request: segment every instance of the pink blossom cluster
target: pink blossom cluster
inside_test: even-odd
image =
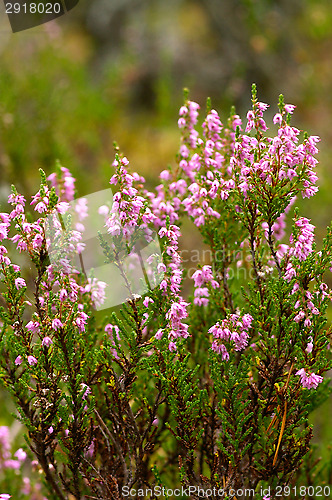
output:
[[[318,375],[313,372],[308,372],[308,374],[304,368],[302,368],[296,372],[296,375],[300,376],[300,381],[303,387],[305,388],[312,389],[312,388],[316,389],[321,382],[323,381],[323,377]]]
[[[104,302],[106,297],[106,293],[105,290],[107,287],[107,283],[96,279],[97,278],[88,278],[87,283],[83,288],[82,286],[82,291],[90,293],[92,302],[96,308],[100,307]]]
[[[319,140],[317,136],[312,136],[299,143],[299,137],[300,131],[287,123],[286,115],[293,112],[295,107],[291,105],[286,105],[282,114],[278,113],[274,118],[274,123],[279,125],[278,132],[275,137],[264,137],[262,132],[268,129],[262,115],[268,105],[258,102],[254,102],[252,111],[247,112],[248,123],[245,132],[249,133],[253,127],[257,132],[255,137],[244,134],[239,136],[235,143],[234,154],[231,158],[230,162],[236,181],[236,188],[245,198],[260,199],[263,203],[267,203],[273,193],[283,191],[283,196],[290,195],[293,199],[296,192],[301,190],[303,197],[311,197],[317,190],[316,184],[317,176],[313,169],[318,162],[314,156],[318,151],[315,145]],[[272,233],[275,239],[280,239],[284,236],[285,218],[284,211],[272,225]],[[262,224],[267,236],[268,226],[267,218]],[[264,204],[261,209],[264,217]],[[289,204],[285,211],[289,211]]]
[[[253,105],[253,109],[247,112],[247,125],[245,131],[248,134],[254,127],[258,131],[266,131],[267,127],[263,117],[263,112],[266,111],[269,105],[265,103],[256,101]]]
[[[212,271],[211,266],[207,265],[204,265],[201,270],[196,270],[192,277],[194,281],[195,290],[194,295],[194,305],[201,305],[206,306],[209,301],[208,296],[209,298],[209,290],[206,285],[210,284],[213,289],[219,288],[219,284],[214,278]]]
[[[179,337],[186,338],[189,336],[188,329],[189,326],[183,321],[188,315],[187,308],[189,304],[185,302],[180,293],[182,279],[181,258],[178,249],[178,239],[180,235],[180,231],[178,227],[174,225],[170,225],[167,227],[162,227],[159,231],[159,235],[162,240],[165,239],[163,257],[164,262],[159,264],[158,270],[164,272],[164,278],[160,283],[159,287],[166,299],[168,309],[166,313],[166,317],[168,324],[165,328],[161,328],[156,332],[155,338],[160,339],[166,331],[167,332],[169,341],[169,348],[172,352],[176,350],[176,341]]]
[[[222,174],[222,170],[225,164],[225,157],[220,152],[224,146],[225,142],[221,136],[223,125],[216,110],[211,110],[203,123],[203,128],[204,140],[198,138],[198,143],[199,149],[189,159],[189,151],[186,151],[188,158],[187,166],[190,167],[190,175],[188,175],[188,170],[184,170],[191,182],[188,188],[188,195],[181,201],[185,211],[193,218],[195,225],[199,226],[203,226],[207,220],[215,218],[220,219],[220,214],[215,208],[215,202],[219,198],[226,200],[229,195],[229,191],[234,188],[235,184],[233,179],[223,179]],[[193,175],[196,171],[196,177]]]
[[[1,469],[5,468],[17,470],[20,469],[27,456],[25,452],[21,448],[17,450],[14,454],[14,458],[13,458],[10,450],[11,446],[10,443],[10,439],[9,428],[6,426],[0,426],[0,467]]]
[[[187,101],[185,105],[181,107],[179,113],[180,117],[178,121],[178,125],[180,129],[184,129],[183,142],[188,144],[192,148],[196,148],[199,135],[195,128],[196,127],[199,114],[198,111],[200,107],[196,102],[191,101]]]
[[[135,173],[129,174],[126,168],[129,163],[126,157],[121,158],[117,157],[113,164],[117,170],[110,180],[110,184],[117,185],[118,189],[113,198],[113,205],[106,223],[108,229],[108,233],[113,236],[117,236],[121,235],[125,238],[129,238],[137,227],[142,227],[154,222],[156,217],[147,205],[145,200],[142,196],[138,195],[138,191],[134,186],[134,182],[144,182],[144,178]]]
[[[299,228],[299,232],[296,241],[294,242],[294,237],[292,234],[289,241],[294,244],[294,248],[291,253],[297,258],[301,261],[306,260],[308,256],[312,253],[313,249],[312,247],[314,242],[314,232],[315,226],[311,224],[309,219],[301,217],[294,224]]]
[[[112,353],[115,358],[118,359],[119,357],[118,353],[116,349],[116,344],[114,338],[115,335],[119,344],[120,340],[120,335],[118,326],[108,323],[105,327],[105,332],[108,334],[112,344],[115,347],[112,349]]]
[[[208,114],[203,124],[203,134],[204,140],[198,136],[198,132],[194,128],[197,122],[199,105],[189,100],[180,110],[180,116],[179,125],[183,132],[179,154],[179,169],[174,172],[167,170],[161,171],[160,178],[163,183],[156,187],[157,194],[145,191],[145,195],[150,201],[151,209],[156,216],[155,227],[165,226],[167,216],[172,224],[176,223],[183,209],[194,221],[197,226],[202,227],[208,220],[220,219],[220,213],[215,209],[219,199],[226,200],[235,185],[234,179],[223,179],[222,172],[225,168],[230,176],[231,172],[227,166],[225,155],[232,153],[234,147],[235,131],[236,127],[241,125],[241,121],[237,114],[233,116],[230,124],[231,130],[223,129],[222,124],[217,111],[211,110]],[[222,148],[226,154],[221,154]]]
[[[295,225],[298,229],[297,235],[291,234],[290,239],[291,246],[284,245],[285,249],[280,253],[287,256],[288,261],[286,265],[284,277],[285,280],[290,281],[298,275],[296,270],[300,267],[288,258],[293,257],[302,261],[306,260],[313,251],[314,237],[314,232],[315,226],[311,224],[309,219],[302,217],[295,221]]]
[[[23,465],[26,469],[27,454],[21,447],[12,455],[11,451],[10,434],[10,429],[6,426],[0,426],[0,468],[2,472],[9,470],[15,470],[17,475],[19,471],[23,473]],[[42,500],[48,500],[44,497],[40,496],[41,484],[32,485],[29,477],[23,476],[21,479],[22,483],[20,486],[20,492],[30,499],[35,499],[39,498]],[[0,495],[0,499],[6,500],[12,497],[10,494],[2,493]],[[20,481],[19,475],[16,481]]]
[[[55,188],[57,194],[61,200],[66,202],[70,202],[74,199],[75,189],[75,178],[71,174],[69,170],[65,167],[61,166],[59,172],[50,174],[47,179],[51,182],[51,186]]]
[[[208,332],[213,335],[214,339],[211,347],[213,351],[221,355],[223,360],[228,361],[229,359],[229,353],[224,343],[225,341],[231,343],[234,347],[235,351],[240,351],[246,348],[248,344],[249,333],[248,331],[252,326],[253,318],[250,314],[246,313],[242,317],[238,314],[230,314],[225,319],[220,322],[218,322],[210,328]]]
[[[290,201],[285,210],[276,220],[271,227],[273,236],[275,240],[282,240],[285,235],[286,221],[286,216],[289,212],[296,200],[296,195]],[[265,231],[265,236],[268,240],[268,222],[262,222],[262,227]],[[284,244],[283,247],[279,248],[279,254],[281,250],[282,255],[289,249]]]
[[[297,300],[294,307],[296,310],[300,308],[293,320],[298,323],[303,320],[305,327],[309,327],[312,325],[312,321],[314,316],[318,316],[320,313],[319,309],[315,306],[313,302],[314,298],[312,293],[307,290],[303,296],[302,300]]]

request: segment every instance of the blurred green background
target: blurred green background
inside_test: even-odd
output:
[[[111,172],[110,165],[113,159],[113,141],[117,142],[130,161],[133,169],[144,175],[150,187],[156,184],[158,172],[174,161],[179,142],[179,134],[176,126],[178,109],[182,102],[183,88],[189,87],[191,99],[197,100],[204,109],[207,95],[225,122],[232,103],[243,118],[250,106],[250,89],[253,82],[257,83],[259,99],[272,105],[267,114],[271,119],[277,108],[278,95],[283,92],[286,102],[297,106],[292,124],[322,138],[319,171],[320,193],[312,199],[298,202],[304,216],[310,217],[316,226],[319,246],[331,219],[332,209],[331,187],[332,183],[331,151],[332,125],[332,6],[330,0],[142,0],[82,0],[71,12],[55,21],[24,32],[11,34],[3,9],[0,21],[0,204],[4,206],[11,182],[28,197],[35,192],[39,184],[38,167],[51,174],[57,159],[76,176],[79,195],[84,195],[107,187]],[[328,401],[319,415],[318,437],[323,447],[332,437],[332,428],[329,423],[332,405]],[[189,246],[197,245],[195,235],[188,242]]]

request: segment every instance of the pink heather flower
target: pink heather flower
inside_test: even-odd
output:
[[[47,207],[46,203],[43,202],[39,202],[35,207],[35,211],[39,212],[37,213],[42,213],[47,211]]]
[[[18,356],[17,356],[14,362],[16,366],[22,365],[21,364],[23,360],[21,355],[20,355]]]
[[[74,198],[75,188],[75,180],[72,176],[68,169],[64,167],[61,167],[61,171],[60,178],[58,178],[57,174],[53,173],[47,178],[51,183],[51,187],[55,187],[57,195],[60,197],[61,201],[71,202]]]
[[[88,208],[87,199],[85,198],[79,198],[76,202],[75,206],[75,210],[78,215],[79,220],[81,221],[88,217]]]
[[[52,434],[54,431],[53,425],[52,427],[51,425],[48,429],[49,434]]]
[[[213,277],[211,266],[208,265],[204,265],[202,269],[203,270],[198,270],[193,274],[192,279],[194,279],[194,283],[195,287],[202,287],[200,286],[204,284],[210,282],[213,288],[219,288],[219,283],[214,280]]]
[[[82,394],[82,399],[86,399],[86,398],[91,392],[91,390],[89,386],[84,383],[81,383],[81,388],[83,392],[84,390],[83,396]]]
[[[209,301],[207,297],[209,297],[209,292],[207,288],[205,287],[203,288],[197,288],[195,291],[194,296],[195,296],[194,300],[194,304],[196,305],[203,306],[207,306]]]
[[[290,104],[286,104],[284,108],[286,112],[292,114],[294,111],[296,107],[295,105]]]
[[[8,500],[12,497],[10,496],[12,495],[3,493],[1,494],[0,495],[0,500]]]
[[[310,254],[313,250],[312,246],[314,242],[314,236],[313,232],[315,228],[315,226],[311,224],[309,219],[305,218],[299,218],[295,223],[296,226],[300,228],[299,234],[295,243],[293,251],[293,255],[302,261],[306,259]],[[293,236],[292,234],[290,240],[293,244]]]
[[[179,111],[179,115],[182,116],[186,115],[188,112],[188,108],[186,106],[182,106]]]
[[[54,330],[58,330],[59,328],[63,327],[63,325],[61,321],[59,320],[61,319],[55,318],[52,322],[52,327]]]
[[[104,217],[109,215],[110,210],[108,206],[107,205],[103,205],[98,208],[98,212],[99,214],[104,216]]]
[[[0,226],[0,241],[1,241],[8,238],[8,233],[10,225],[9,223],[1,223]]]
[[[26,283],[24,279],[22,278],[16,278],[15,281],[15,285],[17,290],[22,289],[20,288],[26,287]]]
[[[47,347],[48,347],[53,344],[53,342],[51,338],[47,336],[43,338],[42,342],[42,346]]]
[[[105,290],[107,286],[106,282],[100,281],[99,282],[96,278],[90,279],[92,278],[88,278],[88,283],[85,287],[83,291],[91,293],[91,298],[94,304],[97,308],[101,306],[104,302],[106,298],[106,294]]]
[[[43,237],[39,234],[37,234],[34,238],[32,244],[33,248],[36,250],[37,250],[42,247],[43,241]]]
[[[15,457],[21,462],[22,462],[26,459],[27,455],[25,451],[21,448],[19,448],[14,454]]]
[[[299,313],[294,317],[294,321],[298,323],[303,319],[305,318],[305,312],[303,311],[299,311]]]
[[[221,355],[223,361],[228,361],[229,359],[229,354],[224,344],[219,344],[216,340],[212,342],[211,349],[218,354],[222,354]]]
[[[214,338],[211,348],[216,352],[222,354],[222,360],[228,360],[229,358],[228,352],[223,343],[220,343],[220,340],[229,341],[233,343],[235,351],[243,350],[248,344],[249,335],[248,330],[251,326],[253,319],[250,314],[245,314],[242,318],[237,314],[230,314],[220,323],[218,322],[209,329],[208,333],[212,334]]]
[[[304,388],[312,389],[312,388],[316,389],[319,384],[323,381],[323,377],[319,376],[312,372],[308,375],[304,369],[304,367],[296,372],[296,375],[299,375],[301,379],[301,383]]]
[[[66,202],[59,202],[55,207],[58,213],[63,214],[64,214],[69,210],[70,206],[70,204]]]
[[[292,278],[296,277],[296,272],[294,268],[293,268],[291,263],[288,263],[286,267],[286,271],[284,277],[285,280],[290,281],[291,281]]]
[[[257,105],[259,110],[262,111],[266,111],[268,109],[269,105],[269,104],[261,102],[258,102]]]
[[[27,359],[28,359],[28,364],[31,366],[35,366],[38,362],[38,361],[34,356],[30,355],[29,355]]]
[[[85,326],[87,322],[87,320],[89,316],[85,313],[82,311],[81,311],[78,316],[75,322],[78,327],[79,330],[82,334],[85,330]]]
[[[68,295],[67,291],[65,289],[61,289],[59,294],[59,298],[61,302],[63,302],[67,299]]]
[[[146,307],[150,306],[149,305],[149,303],[154,303],[154,300],[149,297],[145,297],[143,301],[143,305]]]
[[[169,171],[167,170],[163,170],[159,175],[160,179],[167,181],[168,180],[171,178],[171,175]]]
[[[168,347],[169,351],[173,352],[177,350],[177,348],[176,343],[175,343],[172,341],[170,342]]]
[[[313,338],[311,337],[309,337],[309,341],[307,345],[306,350],[307,353],[311,353],[313,348]]]
[[[273,123],[276,124],[281,124],[282,122],[282,115],[279,113],[278,113],[274,115],[273,119]]]
[[[39,333],[40,331],[40,326],[39,322],[35,321],[31,321],[27,323],[26,328],[26,329],[34,334]]]
[[[252,325],[253,318],[250,314],[246,313],[242,318],[241,320],[244,328],[251,328],[251,323]]]
[[[159,340],[162,338],[164,331],[163,329],[160,329],[156,332],[155,337],[158,341]]]
[[[114,347],[112,350],[112,352],[113,356],[117,359],[119,358],[116,348],[116,344],[114,338],[115,335],[119,344],[121,340],[120,336],[120,332],[119,329],[117,325],[107,324],[105,327],[105,332],[109,333],[110,339]]]

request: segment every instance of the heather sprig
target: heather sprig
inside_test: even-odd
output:
[[[332,268],[331,228],[318,252],[313,221],[293,209],[300,194],[305,199],[317,193],[316,155],[319,137],[304,135],[290,123],[296,107],[279,98],[279,108],[269,125],[264,115],[269,105],[259,101],[253,85],[252,104],[245,126],[233,108],[229,119],[223,122],[209,101],[206,114],[199,127],[199,105],[186,97],[179,114],[180,146],[175,165],[161,172],[159,185],[148,191],[143,177],[130,171],[129,161],[117,148],[109,181],[114,190],[113,199],[97,208],[105,225],[95,242],[106,266],[115,265],[126,292],[116,308],[95,312],[105,302],[107,286],[116,289],[117,283],[109,283],[85,272],[83,257],[86,244],[84,237],[91,208],[88,198],[74,199],[75,180],[67,168],[57,165],[57,172],[48,177],[41,171],[41,186],[29,203],[14,187],[9,198],[10,211],[0,214],[1,326],[0,379],[15,403],[20,421],[26,429],[26,450],[11,458],[5,433],[0,445],[0,459],[11,474],[26,452],[33,454],[43,475],[49,499],[122,499],[123,487],[141,489],[158,485],[224,489],[253,488],[258,495],[262,487],[284,484],[295,486],[302,480],[301,466],[308,461],[312,433],[308,415],[329,396],[328,380],[324,375],[332,368],[330,352],[331,330],[326,314],[332,297],[328,274]],[[202,257],[187,280],[182,258],[184,218],[196,227],[209,251],[209,262]],[[143,253],[155,236],[161,253]],[[137,269],[141,271],[139,293],[135,279]],[[317,478],[307,470],[307,479],[317,485]]]

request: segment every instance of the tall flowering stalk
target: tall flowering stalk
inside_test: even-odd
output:
[[[281,100],[270,131],[263,115],[269,105],[259,102],[253,86],[252,105],[244,125],[234,109],[225,127],[210,103],[199,131],[199,105],[187,99],[181,108],[178,124],[182,134],[176,166],[160,172],[160,184],[150,192],[140,174],[130,172],[128,159],[117,152],[110,181],[115,190],[112,206],[101,205],[97,212],[104,217],[107,236],[99,235],[99,243],[107,264],[115,265],[125,285],[127,299],[120,308],[96,314],[95,307],[103,303],[108,286],[116,285],[96,280],[61,256],[57,262],[50,261],[45,218],[56,214],[55,237],[82,257],[84,224],[90,208],[85,198],[74,203],[78,221],[69,233],[63,233],[62,222],[74,197],[74,179],[66,168],[58,166],[58,172],[47,179],[41,171],[42,184],[30,204],[14,189],[8,200],[12,210],[0,214],[0,260],[2,285],[0,377],[14,401],[27,434],[27,450],[44,476],[48,498],[64,499],[75,498],[119,499],[127,495],[159,497],[157,488],[190,488],[190,498],[200,499],[202,489],[213,492],[213,498],[241,498],[239,491],[250,487],[258,499],[268,497],[263,490],[270,487],[272,499],[279,484],[291,486],[289,498],[296,498],[296,487],[308,481],[314,486],[325,480],[323,468],[313,467],[310,446],[312,431],[307,417],[329,394],[326,372],[331,368],[330,349],[331,329],[325,316],[331,299],[328,274],[332,268],[330,228],[320,251],[316,251],[313,222],[292,209],[298,195],[308,199],[317,192],[316,160],[318,137],[301,133],[289,123],[295,107]],[[210,263],[202,259],[191,277],[192,295],[188,295],[181,255],[181,223],[186,218],[197,228],[210,251]],[[142,234],[148,244],[156,231],[162,252],[141,259]],[[141,265],[145,283],[144,296],[136,294],[130,271]],[[15,261],[20,252],[34,269],[33,279]],[[12,462],[4,444],[3,461],[17,465],[23,452]],[[126,266],[126,259],[131,250],[137,251],[135,263]],[[287,220],[290,216],[294,219],[287,236]]]

